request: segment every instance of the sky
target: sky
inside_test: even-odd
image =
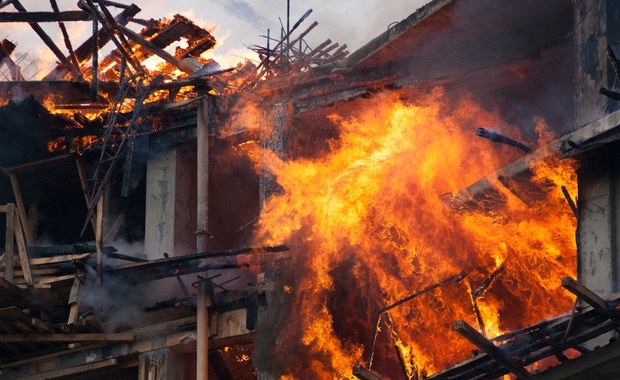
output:
[[[212,33],[219,43],[209,55],[224,67],[229,67],[246,58],[255,58],[246,46],[259,44],[264,46],[267,29],[271,29],[272,35],[279,34],[280,20],[286,26],[287,0],[133,0],[142,10],[136,17],[144,19],[170,17],[178,13],[189,18]],[[389,25],[407,17],[429,0],[341,0],[337,1],[323,0],[290,0],[291,27],[308,9],[314,10],[300,27],[301,32],[315,20],[320,24],[305,38],[312,47],[329,38],[334,42],[348,45],[350,53],[385,31]],[[22,68],[32,62],[27,71],[28,76],[37,79],[49,71],[56,59],[26,23],[0,23],[0,39],[6,38],[18,44],[13,59],[23,58]],[[79,46],[90,34],[91,22],[73,22],[67,24],[73,47]],[[48,0],[21,0],[22,5],[29,11],[52,11]],[[57,23],[41,24],[60,48],[66,51]],[[60,10],[77,10],[77,0],[57,0]],[[0,11],[14,12],[14,8],[10,5]],[[130,0],[116,0],[129,5]],[[135,31],[142,27],[130,24]],[[111,8],[114,14],[121,10]]]

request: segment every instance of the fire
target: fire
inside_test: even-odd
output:
[[[489,337],[568,311],[574,300],[560,288],[560,277],[576,273],[575,218],[558,188],[565,185],[571,194],[576,194],[576,177],[572,162],[553,159],[534,165],[528,189],[499,184],[496,199],[487,200],[478,207],[455,209],[450,199],[460,190],[520,156],[516,150],[476,138],[474,132],[478,126],[495,126],[508,135],[519,137],[519,131],[466,98],[452,103],[437,89],[425,99],[412,103],[399,100],[395,94],[382,94],[366,101],[350,119],[332,115],[329,120],[339,128],[340,138],[329,142],[330,153],[320,158],[283,161],[270,152],[261,153],[283,191],[266,200],[260,219],[257,240],[265,244],[287,243],[295,254],[286,287],[291,290],[290,316],[279,333],[275,357],[282,358],[282,376],[305,375],[316,378],[350,378],[353,365],[366,362],[376,311],[422,289],[464,271],[468,274],[463,281],[452,282],[432,290],[390,310],[382,318],[376,346],[395,345],[408,372],[426,376],[464,359],[474,347],[450,328],[460,318],[477,327],[481,321]],[[389,375],[396,362],[385,351],[373,361],[373,368]],[[491,277],[495,276],[476,300],[480,318],[475,313],[471,294]]]

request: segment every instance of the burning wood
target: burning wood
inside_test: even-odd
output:
[[[476,131],[476,135],[482,137],[489,139],[492,141],[501,143],[516,147],[526,153],[531,153],[532,149],[524,144],[493,131],[490,131],[484,128],[478,128]]]

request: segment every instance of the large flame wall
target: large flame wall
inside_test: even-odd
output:
[[[502,264],[506,268],[477,303],[488,337],[565,312],[573,304],[569,295],[561,290],[560,277],[575,274],[575,220],[559,188],[564,185],[576,195],[576,177],[570,162],[553,159],[534,165],[525,190],[517,193],[497,182],[495,200],[483,207],[456,210],[450,202],[453,194],[519,156],[512,148],[494,145],[474,135],[475,128],[493,126],[499,131],[519,138],[519,130],[467,99],[449,103],[438,89],[419,101],[405,102],[388,93],[364,100],[351,117],[329,116],[331,123],[339,128],[339,137],[329,141],[329,153],[313,159],[280,160],[273,152],[262,151],[262,160],[274,174],[282,192],[269,198],[263,207],[256,239],[262,244],[290,244],[294,257],[284,270],[286,281],[281,288],[288,309],[279,325],[261,327],[273,329],[272,367],[280,376],[299,378],[350,378],[352,365],[366,362],[376,311],[420,289],[466,270],[469,274],[462,281],[445,285],[391,310],[381,324],[373,368],[388,375],[398,364],[382,345],[397,346],[409,371],[430,374],[467,357],[473,347],[451,329],[452,322],[461,318],[478,327],[471,294]],[[543,120],[537,127],[542,139],[548,139]]]

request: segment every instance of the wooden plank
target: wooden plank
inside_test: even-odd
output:
[[[569,291],[590,305],[596,311],[612,320],[617,321],[619,316],[610,307],[609,302],[578,282],[574,279],[570,277],[562,277],[562,286]]]
[[[135,334],[124,332],[122,333],[85,333],[63,334],[0,334],[0,342],[5,343],[38,342],[93,342],[97,341],[118,342],[132,342],[135,338]]]
[[[357,366],[354,366],[352,372],[354,376],[360,379],[365,380],[381,380],[382,378],[369,370],[359,365],[355,365]]]
[[[130,29],[127,28],[122,25],[118,24],[117,27],[121,31],[128,37],[145,48],[174,66],[178,69],[184,71],[181,67],[180,63],[175,57],[159,47],[145,39],[141,36]]]
[[[78,316],[80,304],[79,291],[81,281],[79,274],[75,274],[74,281],[71,289],[69,298],[68,303],[70,307],[70,310],[68,318],[67,325],[72,325],[76,323]]]
[[[37,258],[30,259],[30,265],[42,265],[58,263],[65,262],[76,261],[84,259],[91,255],[93,253],[83,253],[79,254],[61,255],[56,256]]]
[[[30,265],[24,240],[24,238],[19,220],[14,220],[14,228],[21,268],[24,276],[24,279],[27,285],[32,286],[33,284],[33,280],[32,275],[30,269]]]
[[[85,364],[67,368],[56,369],[56,370],[38,373],[34,375],[25,377],[24,376],[23,380],[37,380],[52,379],[63,378],[67,376],[73,375],[82,374],[86,372],[97,371],[101,370],[105,368],[116,366],[118,363],[118,359],[114,358],[109,359],[97,362]]]
[[[75,11],[48,12],[40,11],[33,11],[25,13],[21,12],[0,12],[0,23],[15,22],[34,22],[38,23],[43,22],[76,21],[87,21],[91,20],[91,16],[87,12],[73,10]]]
[[[504,351],[495,345],[471,326],[464,321],[459,320],[454,323],[454,330],[463,336],[481,350],[520,379],[526,379],[530,377],[530,374],[521,365],[516,362]]]
[[[125,211],[122,211],[117,217],[105,235],[104,240],[103,238],[103,243],[107,243],[114,240],[116,237],[122,226],[124,225],[125,221]]]
[[[67,275],[48,278],[43,279],[37,282],[35,286],[39,287],[41,286],[48,287],[44,285],[50,285],[54,283],[59,282],[70,280],[74,278],[75,276],[74,274],[71,274]]]
[[[4,259],[5,270],[4,277],[7,281],[12,282],[14,281],[14,240],[15,208],[14,204],[8,204],[4,206],[6,214],[5,248]]]
[[[9,176],[14,196],[16,203],[19,216],[19,220],[21,224],[23,231],[24,236],[28,245],[33,245],[33,238],[32,234],[28,220],[22,196],[17,178],[15,174],[11,173]]]
[[[104,207],[103,200],[104,196],[100,196],[97,201],[96,222],[95,234],[96,244],[96,260],[97,282],[98,286],[102,287],[102,244],[103,222]]]
[[[30,22],[29,24],[34,31],[54,54],[56,56],[60,63],[64,65],[68,68],[73,72],[75,77],[79,77],[79,72],[78,68],[74,67],[69,60],[65,57],[63,53],[54,42],[50,36],[35,22]],[[13,0],[13,5],[19,12],[28,14],[28,12],[18,0]]]

